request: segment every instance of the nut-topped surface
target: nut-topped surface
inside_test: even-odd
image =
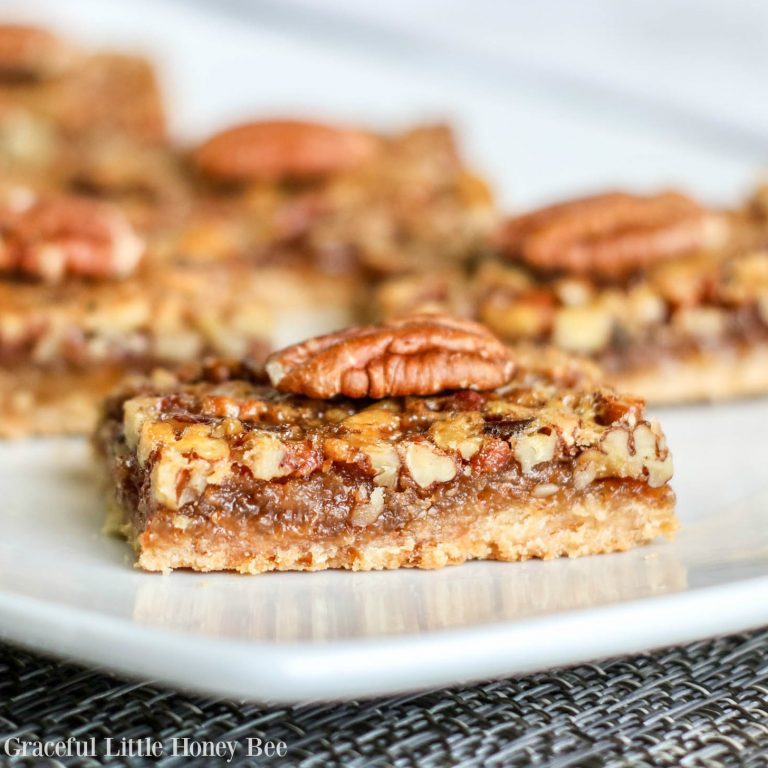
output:
[[[498,235],[501,251],[511,259],[518,260],[538,269],[588,275],[611,279],[620,278],[656,263],[680,257],[721,244],[727,231],[726,219],[678,192],[663,192],[648,197],[619,192],[610,192],[554,205],[508,220]]]
[[[377,150],[379,141],[372,134],[359,130],[296,120],[270,120],[239,125],[216,134],[194,152],[194,162],[200,172],[214,180],[225,182],[250,181],[277,181],[289,179],[307,179],[348,170],[369,159]]]
[[[486,263],[473,278],[477,316],[503,338],[512,341],[528,340],[549,341],[567,351],[598,356],[621,354],[626,350],[635,350],[639,357],[694,350],[708,346],[762,342],[768,338],[768,250],[744,250],[726,257],[708,254],[695,255],[654,265],[632,281],[621,285],[601,286],[586,277],[562,276],[548,280],[514,265],[499,263]]]
[[[262,371],[217,362],[185,384],[175,380],[160,387],[147,383],[111,402],[112,426],[119,431],[128,450],[134,452],[140,467],[152,475],[153,502],[175,509],[198,498],[207,486],[230,487],[277,480],[320,478],[340,472],[375,489],[423,491],[454,483],[460,486],[476,478],[501,478],[508,492],[528,492],[541,485],[540,492],[577,491],[602,478],[629,478],[656,488],[665,485],[673,470],[665,439],[656,422],[645,417],[642,402],[584,381],[568,389],[553,377],[521,371],[501,389],[483,392],[465,390],[444,394],[366,399],[338,398],[326,400],[281,393],[268,384]]]
[[[381,326],[355,327],[304,342],[275,353],[268,358],[266,367],[273,384],[278,390],[319,398],[329,398],[338,395],[355,398],[377,398],[413,395],[427,395],[457,389],[490,390],[507,383],[515,370],[510,351],[480,324],[443,315],[422,314],[395,320]]]
[[[463,166],[451,132],[446,126],[422,126],[400,134],[388,135],[347,127],[288,120],[250,123],[227,129],[204,142],[192,154],[191,162],[201,194],[198,209],[189,222],[189,241],[193,250],[201,231],[222,235],[221,244],[226,249],[234,229],[240,247],[262,259],[295,258],[298,253],[331,272],[346,272],[361,268],[383,273],[394,273],[466,260],[482,246],[495,221],[492,195],[486,184]],[[203,243],[210,250],[210,236]]]
[[[662,193],[646,198],[619,192],[563,203],[512,219],[498,232],[495,257],[483,259],[470,272],[443,272],[437,282],[428,274],[411,274],[383,282],[374,289],[373,316],[394,317],[427,308],[431,311],[450,311],[478,320],[511,345],[551,345],[568,353],[588,356],[602,367],[611,383],[629,391],[637,391],[655,402],[683,402],[762,394],[768,387],[768,262],[765,193],[758,192],[745,206],[717,212],[676,193]]]
[[[93,278],[125,278],[135,270],[144,252],[144,244],[120,208],[108,203],[84,197],[60,195],[36,200],[21,210],[5,210],[0,216],[0,271],[41,279],[47,282],[57,282],[69,275]]]

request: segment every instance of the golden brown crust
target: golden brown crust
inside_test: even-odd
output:
[[[356,327],[307,341],[272,354],[267,361],[267,369],[277,390],[321,398],[337,396],[379,398],[409,395],[428,395],[454,389],[488,390],[503,386],[511,377],[515,367],[510,352],[481,325],[444,315],[424,314],[393,320],[384,325]]]
[[[654,496],[639,495],[630,487],[595,492],[576,500],[553,497],[514,502],[490,514],[485,506],[466,510],[467,517],[473,521],[469,528],[459,526],[438,532],[433,524],[418,520],[400,530],[371,538],[365,535],[364,529],[354,529],[345,537],[333,542],[282,543],[278,540],[244,538],[241,547],[224,540],[206,522],[176,515],[143,531],[122,528],[138,554],[137,566],[146,570],[165,572],[178,568],[188,568],[202,572],[228,570],[246,574],[255,574],[273,571],[313,571],[336,568],[360,571],[402,568],[435,569],[472,560],[516,561],[537,558],[577,557],[625,550],[648,543],[659,537],[672,538],[678,526],[674,513],[674,500],[669,488]]]

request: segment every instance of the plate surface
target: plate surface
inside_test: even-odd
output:
[[[0,634],[12,640],[85,661],[183,686],[257,699],[294,700],[386,693],[561,665],[768,623],[768,490],[765,486],[765,444],[755,425],[768,421],[768,403],[747,402],[715,408],[699,407],[661,413],[677,462],[676,482],[683,528],[675,543],[659,543],[627,553],[580,559],[515,564],[474,563],[434,572],[272,574],[256,577],[176,572],[168,576],[140,573],[132,568],[132,555],[124,542],[101,535],[102,508],[87,442],[75,439],[28,441],[0,446],[0,480],[4,498],[0,518]]]
[[[163,576],[135,572],[127,545],[100,534],[102,509],[85,440],[39,440],[0,444],[0,636],[53,653],[190,688],[243,697],[284,701],[387,693],[527,671],[669,644],[768,622],[768,450],[762,430],[768,421],[768,401],[751,402],[660,411],[675,457],[682,532],[674,543],[660,543],[628,553],[577,560],[515,564],[479,563],[432,572],[276,574],[259,577],[181,573]],[[54,18],[83,37],[115,43],[145,40],[166,66],[183,132],[191,137],[240,116],[271,112],[314,112],[393,125],[432,115],[453,119],[460,125],[475,158],[504,188],[506,197],[522,205],[576,189],[617,184],[650,185],[674,181],[718,198],[737,193],[751,180],[753,165],[739,152],[606,118],[593,105],[563,104],[522,84],[501,92],[467,78],[447,79],[427,66],[414,72],[410,61],[363,60],[334,47],[169,4],[136,2],[119,6],[94,0],[51,6],[27,1],[17,15]]]

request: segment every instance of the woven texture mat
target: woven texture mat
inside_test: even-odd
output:
[[[137,684],[0,645],[0,745],[11,735],[28,741],[94,737],[98,745],[105,737],[137,739],[150,736],[168,746],[174,737],[202,741],[231,740],[238,746],[232,765],[345,766],[588,766],[674,766],[684,768],[727,765],[768,766],[768,633],[767,629],[656,653],[478,685],[388,699],[339,704],[267,707],[173,692],[153,684]],[[224,764],[211,758],[172,756],[165,749],[162,757],[151,762],[144,758],[63,757],[49,763],[0,756],[0,765],[131,766],[207,766]],[[246,756],[247,737],[287,742],[288,756],[278,761]]]

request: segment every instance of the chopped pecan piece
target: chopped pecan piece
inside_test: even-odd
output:
[[[453,479],[457,473],[457,467],[455,461],[449,456],[441,453],[428,443],[429,442],[407,442],[403,446],[404,463],[415,483],[424,489],[435,483],[445,483]]]
[[[215,135],[196,150],[193,161],[204,175],[218,181],[239,182],[254,180],[267,181],[312,178],[350,169],[365,161],[377,151],[378,142],[374,136],[362,131],[307,122],[285,120],[246,123],[229,129]]]
[[[606,278],[619,278],[654,263],[677,257],[718,244],[723,238],[725,223],[723,219],[684,195],[674,192],[665,192],[646,197],[624,193],[612,192],[555,205],[509,220],[499,234],[500,248],[511,258],[521,260],[536,268],[600,276]]]
[[[427,395],[455,389],[492,390],[508,382],[515,369],[509,350],[481,325],[440,315],[415,315],[380,326],[355,327],[307,341],[272,354],[267,360],[267,370],[274,385],[278,390],[319,398],[328,398],[336,396],[381,398],[411,395]]]
[[[656,488],[663,486],[670,480],[673,470],[672,459],[667,446],[665,438],[655,423],[643,421],[632,430],[625,425],[610,427],[601,437],[599,447],[592,447],[583,452],[576,460],[576,470],[574,474],[574,483],[577,488],[584,487],[596,479],[607,477],[645,479],[649,487]]]
[[[7,214],[1,228],[0,270],[18,272],[50,282],[57,282],[69,274],[87,277],[110,278],[125,277],[134,271],[144,251],[143,241],[134,231],[123,212],[119,208],[105,202],[72,196],[63,196],[38,200],[26,210]]]

